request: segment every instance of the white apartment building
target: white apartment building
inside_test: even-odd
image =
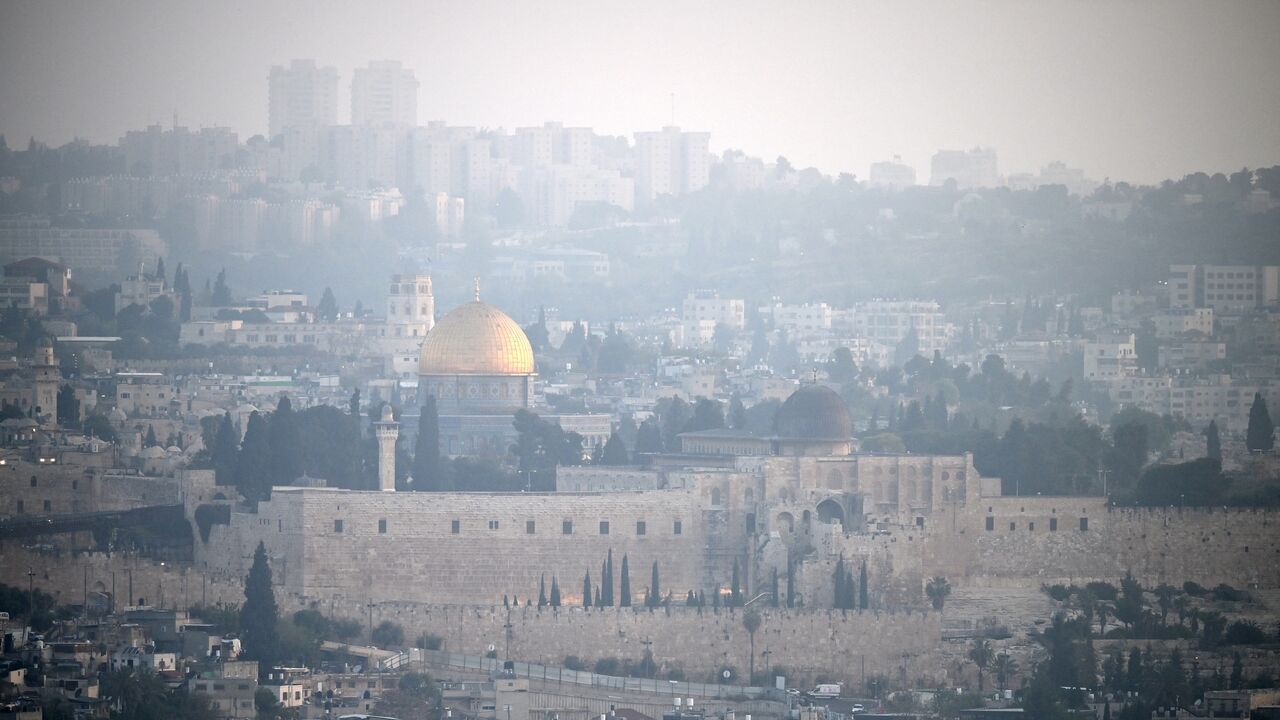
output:
[[[1204,371],[1210,363],[1226,361],[1226,343],[1213,341],[1176,341],[1160,345],[1158,349],[1158,367],[1161,369],[1179,371]]]
[[[119,143],[125,157],[126,172],[132,176],[153,176],[196,175],[214,172],[227,167],[235,161],[239,146],[237,134],[228,127],[203,128],[195,132],[178,125],[167,131],[156,124],[139,131],[128,131]]]
[[[1260,393],[1270,407],[1276,407],[1280,400],[1280,385],[1234,380],[1228,375],[1180,378],[1167,377],[1125,377],[1112,379],[1106,383],[1110,398],[1118,404],[1135,406],[1142,410],[1160,415],[1168,414],[1186,420],[1195,430],[1201,430],[1214,420],[1223,432],[1242,433],[1247,429],[1249,412],[1255,393]]]
[[[456,237],[460,235],[465,221],[465,199],[450,197],[446,192],[439,192],[434,195],[434,216],[437,229],[441,237]]]
[[[635,132],[635,173],[637,206],[648,205],[661,195],[681,195],[701,190],[709,183],[710,155],[709,148],[710,134],[705,132],[682,132],[679,127],[669,126],[659,131]]]
[[[1218,265],[1171,265],[1168,286],[1170,308],[1211,308],[1220,313],[1233,313],[1246,312],[1280,302],[1280,266]]]
[[[148,264],[153,264],[157,258],[167,254],[167,245],[155,229],[124,229],[60,228],[52,227],[47,217],[18,216],[0,219],[0,263],[4,264],[34,256],[56,258],[76,274],[110,273],[118,269],[121,257],[126,253]]]
[[[785,331],[790,338],[806,337],[829,334],[832,328],[833,312],[831,307],[825,303],[789,304],[776,303],[762,310],[771,316],[774,328]]]
[[[317,67],[315,60],[294,60],[287,66],[274,66],[270,69],[268,79],[268,99],[269,135],[273,138],[281,134],[287,128],[318,128],[337,124],[338,76],[337,70],[332,67]]]
[[[1113,334],[1101,333],[1094,341],[1085,343],[1083,354],[1083,376],[1086,381],[1103,381],[1135,375],[1137,368],[1137,361],[1135,337],[1132,333],[1117,333]]]
[[[525,210],[525,220],[536,225],[558,227],[566,226],[580,205],[603,204],[614,206],[628,212],[634,210],[635,184],[633,178],[624,178],[618,170],[609,170],[577,165],[559,164],[541,167],[520,168],[517,189]]]
[[[129,417],[158,417],[167,413],[171,402],[176,398],[176,392],[169,377],[160,372],[119,372],[115,374],[116,386],[115,406]]]
[[[1214,313],[1212,308],[1175,308],[1168,311],[1154,315],[1153,320],[1155,327],[1156,336],[1161,339],[1171,339],[1180,338],[1189,333],[1199,333],[1207,337],[1212,337],[1214,330]]]
[[[417,123],[417,93],[419,85],[412,70],[404,67],[400,61],[371,61],[367,66],[355,69],[351,84],[352,124],[360,126],[389,127],[414,127]]]
[[[716,327],[720,325],[739,331],[745,328],[745,301],[741,299],[733,299],[721,298],[717,292],[706,290],[692,292],[682,303],[681,321],[684,345],[690,347],[707,344],[712,341]]]
[[[919,342],[919,352],[927,357],[936,350],[941,351],[945,349],[951,335],[951,327],[946,321],[939,304],[932,301],[898,300],[878,300],[855,304],[854,310],[854,328],[858,335],[892,348],[901,343],[913,329]]]
[[[914,186],[916,182],[916,173],[914,169],[902,162],[900,156],[896,156],[890,161],[872,163],[870,167],[869,182],[873,186],[897,189]]]
[[[392,275],[386,303],[386,325],[385,336],[391,338],[416,338],[420,343],[434,325],[434,300],[431,275]]]
[[[993,187],[1000,185],[996,152],[989,148],[976,147],[971,150],[940,150],[932,157],[931,166],[930,185],[937,186],[943,185],[949,180],[954,180],[957,186],[962,189]]]

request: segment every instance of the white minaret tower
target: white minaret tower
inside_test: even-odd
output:
[[[383,406],[381,420],[373,424],[379,447],[379,461],[378,465],[379,489],[385,492],[395,492],[395,448],[399,432],[399,423],[394,420],[393,412],[389,403]]]
[[[386,326],[385,336],[392,338],[416,338],[419,344],[434,324],[434,301],[431,277],[427,275],[392,275],[387,301]]]
[[[61,377],[52,344],[46,339],[42,340],[36,351],[33,364],[35,393],[34,405],[39,408],[39,413],[42,418],[47,418],[56,425],[57,419],[57,398]]]

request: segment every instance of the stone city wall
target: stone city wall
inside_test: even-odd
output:
[[[744,626],[742,609],[698,610],[673,605],[670,610],[623,609],[587,610],[577,607],[553,609],[455,606],[383,603],[371,608],[372,623],[390,621],[401,625],[410,641],[425,633],[442,637],[446,651],[482,656],[493,645],[497,656],[558,665],[570,654],[590,664],[601,658],[612,657],[638,662],[648,648],[661,669],[682,668],[690,680],[711,680],[708,672],[728,665],[740,683],[746,680],[752,641]],[[897,612],[760,609],[761,623],[754,636],[755,668],[785,667],[810,683],[819,675],[858,686],[865,674],[901,675],[905,661],[908,677],[928,676],[941,666],[941,613],[931,612]],[[370,609],[357,603],[336,605],[337,614],[368,620]]]
[[[614,584],[620,583],[622,556],[628,555],[632,593],[638,600],[649,583],[652,562],[658,562],[662,589],[682,597],[688,590],[706,586],[704,515],[693,494],[682,492],[586,494],[499,494],[346,492],[322,489],[280,488],[254,513],[232,512],[230,526],[214,526],[207,543],[197,539],[197,566],[236,575],[246,574],[258,541],[263,541],[284,585],[292,592],[318,600],[334,596],[376,601],[500,603],[503,594],[536,598],[540,578],[557,579],[565,599],[580,597],[585,572],[600,583],[600,567],[610,550],[614,551]],[[727,585],[730,568],[716,571]]]
[[[172,478],[152,477],[118,471],[92,470],[76,464],[44,464],[10,459],[0,470],[0,517],[19,515],[56,515],[129,509],[146,506],[177,504],[181,502],[178,482]]]

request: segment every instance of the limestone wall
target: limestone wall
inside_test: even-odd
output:
[[[244,575],[258,541],[263,542],[290,592],[318,600],[334,596],[373,601],[456,602],[499,603],[503,595],[537,596],[540,577],[557,578],[566,600],[580,596],[584,574],[590,570],[594,583],[600,583],[600,567],[610,549],[614,554],[616,583],[620,582],[622,557],[628,555],[632,593],[638,601],[648,585],[652,563],[658,561],[662,591],[683,596],[689,589],[702,588],[707,574],[703,511],[692,493],[677,491],[599,494],[500,494],[347,492],[322,489],[280,488],[255,513],[233,512],[231,526],[215,526],[208,543],[198,542],[196,557],[199,567]],[[712,571],[727,586],[730,569]]]
[[[172,478],[151,477],[114,471],[95,470],[72,464],[43,464],[11,459],[0,470],[0,517],[19,515],[68,514],[128,509],[145,506],[179,504],[179,484]]]
[[[371,609],[374,625],[386,619],[404,626],[407,639],[425,632],[441,636],[449,652],[482,655],[493,644],[499,657],[507,656],[508,622],[510,657],[559,665],[567,655],[576,655],[589,663],[604,656],[638,661],[648,647],[661,668],[681,667],[692,680],[709,680],[706,671],[729,665],[741,679],[745,677],[750,657],[750,637],[742,624],[742,610],[698,611],[680,606],[652,612],[642,609],[584,610],[580,608],[553,609],[454,606],[383,603]],[[940,667],[941,614],[933,612],[880,613],[774,609],[761,608],[762,622],[755,635],[756,669],[774,665],[789,668],[808,680],[819,674],[856,685],[865,674],[901,675],[904,663],[911,679]],[[352,617],[367,617],[368,607],[340,604],[334,610]]]

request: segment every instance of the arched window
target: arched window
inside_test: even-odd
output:
[[[831,524],[839,523],[843,526],[845,518],[844,511],[840,504],[829,498],[818,504],[816,509],[819,520],[824,523]]]
[[[712,488],[711,493],[711,506],[721,506],[721,492],[719,488]]]
[[[778,514],[775,520],[776,529],[782,532],[789,533],[794,532],[794,518],[789,512],[783,512]]]

